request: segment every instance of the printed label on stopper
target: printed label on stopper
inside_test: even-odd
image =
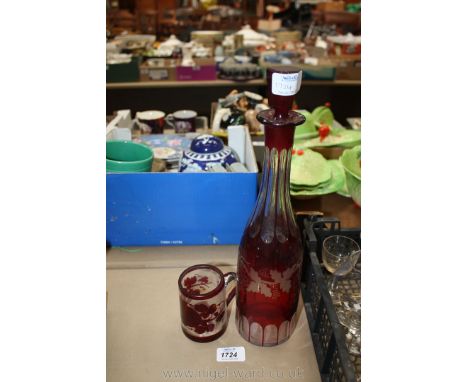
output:
[[[302,70],[297,73],[272,73],[272,92],[274,95],[285,96],[292,96],[296,94],[300,88],[302,76]]]

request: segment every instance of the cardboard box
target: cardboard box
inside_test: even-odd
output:
[[[302,38],[302,34],[300,30],[296,30],[292,31],[282,31],[272,32],[271,34],[276,40],[276,42],[277,46],[283,44],[281,43],[290,42],[300,42]]]
[[[325,60],[332,65],[336,66],[335,80],[361,80],[361,55],[350,55],[348,56],[330,56],[322,60]]]
[[[260,19],[258,20],[257,29],[260,31],[264,31],[268,32],[273,31],[278,31],[281,27],[281,20],[279,19],[271,19],[273,20],[265,19]]]
[[[335,67],[327,66],[321,66],[305,65],[306,64],[299,66],[303,72],[303,80],[335,80],[335,71],[336,71]]]
[[[204,30],[200,31],[192,31],[190,35],[191,37],[191,41],[196,41],[204,46],[209,48],[214,49],[217,44],[222,44],[224,37],[224,33],[221,31]]]
[[[354,56],[361,55],[361,44],[344,44],[330,43],[329,46],[328,52],[330,55],[347,57],[345,56]]]
[[[180,63],[180,59],[149,59],[140,65],[140,81],[156,81],[167,80],[174,81],[177,79],[176,72],[176,66]]]
[[[361,67],[359,66],[350,65],[347,65],[343,66],[338,66],[336,69],[336,80],[361,80]]]
[[[250,137],[246,132],[245,147],[246,163],[249,173],[129,173],[125,174],[107,173],[106,181],[106,240],[113,246],[151,245],[162,246],[185,245],[212,245],[239,244],[244,228],[256,202],[258,169]]]
[[[314,65],[299,63],[293,63],[292,66],[301,69],[303,73],[303,80],[335,80],[335,66],[329,65],[323,65],[319,63],[318,65]],[[276,64],[266,63],[261,57],[259,64],[264,70],[264,76],[266,79],[266,69],[270,67],[274,67],[283,66],[280,64]]]
[[[133,56],[130,63],[118,64],[106,64],[106,82],[134,82],[139,80],[140,74],[139,69],[141,58],[136,56]]]
[[[343,1],[330,1],[328,2],[321,2],[317,4],[316,9],[320,11],[344,11],[345,9],[345,2]]]
[[[131,112],[128,108],[127,110],[121,110],[117,111],[116,117],[107,125],[106,130],[106,140],[131,140],[131,131],[133,122],[131,116]]]
[[[202,81],[217,80],[216,61],[212,58],[206,58],[204,59],[194,59],[196,66],[191,67],[185,66],[177,66],[176,71],[176,77],[178,81]]]

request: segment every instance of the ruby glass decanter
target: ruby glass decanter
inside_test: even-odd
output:
[[[287,340],[293,332],[298,318],[296,314],[300,290],[300,281],[302,262],[302,244],[300,234],[291,205],[289,190],[290,165],[295,126],[304,123],[305,119],[302,115],[291,110],[294,97],[300,87],[302,72],[292,67],[268,69],[267,75],[268,87],[268,98],[271,109],[260,112],[256,118],[265,126],[265,155],[262,180],[255,208],[244,231],[239,249],[238,262],[238,284],[236,300],[236,325],[241,336],[250,343],[261,346],[274,346]]]

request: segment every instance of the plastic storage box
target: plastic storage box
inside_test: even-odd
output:
[[[257,177],[258,171],[255,156],[248,132],[245,136],[245,163],[249,173],[129,173],[125,174],[107,173],[106,178],[106,239],[113,246],[193,245],[214,245],[239,244],[245,226],[255,204],[257,192]]]

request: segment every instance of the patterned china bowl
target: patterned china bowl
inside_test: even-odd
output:
[[[197,137],[192,142],[189,150],[184,150],[179,166],[179,172],[199,172],[208,171],[209,168],[216,164],[220,164],[226,167],[226,166],[239,161],[237,155],[233,149],[224,145],[221,139],[212,135],[205,134]]]

